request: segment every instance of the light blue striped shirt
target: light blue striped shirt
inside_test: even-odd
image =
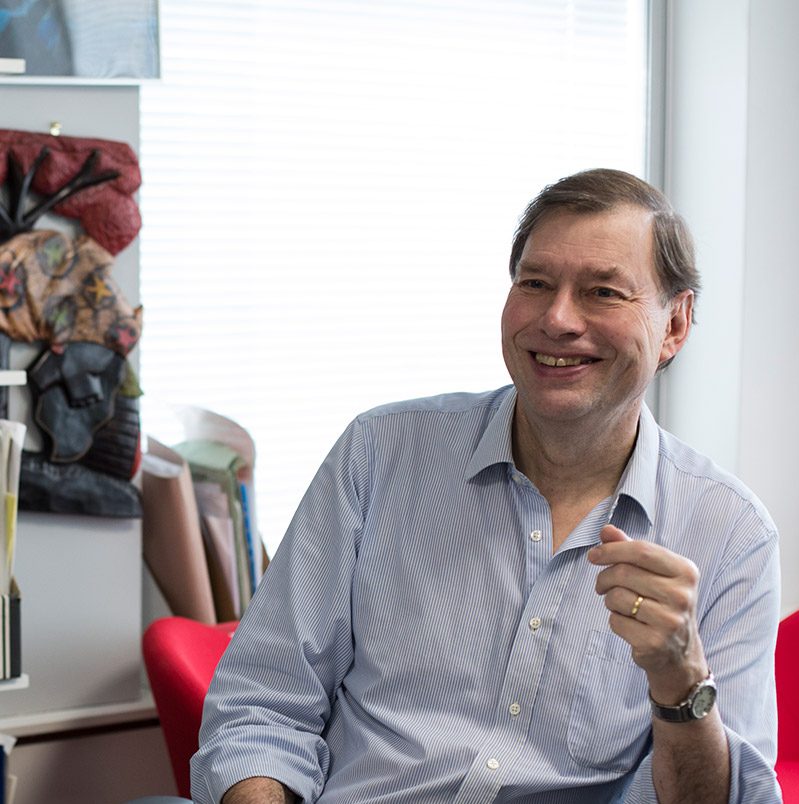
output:
[[[512,386],[484,394],[456,394],[384,406],[358,417],[343,434],[317,474],[218,669],[206,702],[200,749],[192,764],[193,794],[198,804],[217,803],[227,788],[243,778],[260,775],[279,779],[308,802],[368,804],[428,804],[657,802],[651,775],[651,726],[645,673],[632,662],[629,646],[609,630],[607,610],[594,588],[597,569],[585,556],[608,520],[635,538],[651,540],[692,559],[701,571],[698,611],[702,641],[719,686],[719,706],[731,749],[732,803],[763,804],[780,801],[774,777],[776,726],[773,654],[779,611],[778,547],[775,527],[760,502],[738,481],[658,427],[648,410],[642,412],[636,446],[615,495],[596,506],[553,556],[551,519],[547,502],[514,466],[510,440],[516,394]]]

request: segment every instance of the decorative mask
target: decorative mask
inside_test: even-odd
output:
[[[30,510],[109,516],[137,517],[142,513],[138,493],[130,482],[140,459],[138,404],[138,385],[127,357],[141,335],[142,309],[129,306],[111,275],[113,256],[132,242],[142,223],[133,195],[141,181],[137,158],[126,143],[84,138],[60,137],[0,129],[0,182],[7,203],[0,205],[0,368],[8,368],[12,342],[43,344],[43,350],[27,369],[33,419],[45,445],[41,453],[23,452],[19,507]],[[82,232],[76,235],[33,227],[46,212],[77,221]],[[0,416],[8,416],[7,388],[0,390]]]

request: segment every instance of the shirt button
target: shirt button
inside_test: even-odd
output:
[[[510,705],[508,710],[511,716],[515,717],[519,715],[521,711],[521,707],[518,702],[514,702]]]
[[[486,767],[491,770],[497,770],[500,766],[499,762],[496,758],[492,757],[486,761]]]
[[[533,530],[530,535],[530,539],[535,542],[539,542],[542,538],[542,532],[539,530]]]
[[[532,617],[529,622],[529,626],[530,630],[534,632],[538,630],[542,623],[541,619],[538,617]]]
[[[512,477],[514,482],[518,484],[522,484],[523,480],[522,481],[522,476],[519,474],[513,474]]]

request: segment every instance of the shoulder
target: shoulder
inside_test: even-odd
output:
[[[378,425],[389,420],[400,420],[410,422],[450,418],[463,418],[489,416],[496,410],[513,390],[513,386],[506,386],[499,389],[483,392],[457,392],[400,401],[377,406],[360,414],[355,420],[365,425]]]
[[[462,472],[483,440],[509,442],[507,415],[515,400],[515,390],[513,385],[494,390],[478,393],[452,393],[392,403],[374,408],[362,414],[355,420],[367,455],[376,465],[391,466],[393,471],[407,471],[418,477],[430,472],[437,471],[450,475],[456,471]]]
[[[659,471],[672,493],[684,493],[683,504],[700,504],[711,507],[724,516],[736,516],[739,520],[747,519],[761,526],[759,530],[763,536],[776,538],[776,527],[767,509],[756,493],[739,478],[707,456],[693,448],[669,432],[659,428]]]

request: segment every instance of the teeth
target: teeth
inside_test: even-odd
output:
[[[539,353],[536,353],[535,357],[536,361],[542,364],[553,367],[576,366],[588,361],[581,358],[572,358],[556,357]]]

